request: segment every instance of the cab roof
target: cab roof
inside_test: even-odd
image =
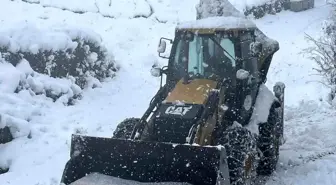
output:
[[[195,20],[193,21],[183,22],[179,24],[176,26],[176,30],[188,30],[192,31],[197,30],[201,30],[205,31],[207,30],[210,32],[216,31],[235,30],[252,30],[257,28],[255,23],[252,21],[246,18],[229,16],[225,17],[221,16],[222,17],[217,16],[219,17],[210,17],[202,19]]]

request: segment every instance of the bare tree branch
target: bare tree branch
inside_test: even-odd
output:
[[[322,81],[310,81],[307,83],[313,82],[317,82],[329,88],[330,88],[330,97],[336,98],[336,0],[332,0],[331,4],[335,7],[330,18],[331,19],[326,20],[326,24],[323,27],[323,31],[322,35],[318,38],[314,38],[306,33],[304,38],[313,45],[303,50],[304,55],[308,55],[308,58],[315,62],[316,67],[311,68],[318,73],[314,74],[322,77]]]

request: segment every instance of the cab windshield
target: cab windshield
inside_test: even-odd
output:
[[[198,34],[188,33],[193,35],[187,39],[181,36],[177,44],[174,60],[173,62],[175,67],[176,72],[175,76],[179,79],[186,76],[191,79],[196,78],[201,78],[217,80],[222,80],[225,78],[231,78],[235,73],[236,62],[235,43],[231,38],[227,37],[219,37],[212,35]]]

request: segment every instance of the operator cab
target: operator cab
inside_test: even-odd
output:
[[[213,89],[219,90],[220,94],[219,104],[228,106],[231,110],[223,112],[230,112],[237,115],[231,115],[233,121],[245,123],[252,112],[251,106],[258,91],[258,84],[264,80],[261,77],[261,60],[259,60],[262,52],[262,47],[261,43],[257,42],[255,33],[256,27],[254,23],[247,19],[236,17],[209,17],[211,18],[202,19],[181,24],[176,27],[174,40],[161,38],[158,50],[159,56],[165,58],[169,59],[167,69],[153,68],[151,73],[155,76],[159,76],[166,73],[166,86],[169,92],[163,103],[162,107],[170,106],[176,102],[184,102],[186,106],[201,107],[205,108],[208,98],[209,92]],[[168,58],[163,55],[166,49],[166,40],[173,44]],[[194,114],[189,117],[196,117]]]
[[[254,29],[255,25],[248,20],[240,18],[236,18],[239,24],[235,26],[224,24],[210,25],[206,28],[203,22],[216,20],[215,23],[228,21],[226,17],[213,17],[211,18],[203,19],[185,23],[177,26],[174,41],[169,39],[161,38],[158,51],[160,57],[164,57],[161,54],[165,52],[166,42],[163,40],[168,40],[173,44],[169,58],[168,68],[165,72],[167,75],[167,83],[171,82],[175,83],[182,79],[186,82],[196,79],[207,79],[222,82],[223,80],[229,81],[231,85],[236,86],[237,71],[242,69],[249,73],[253,78],[257,79],[258,75],[258,61],[256,55],[252,51],[260,52],[261,48],[255,41]],[[250,47],[254,45],[254,49]]]

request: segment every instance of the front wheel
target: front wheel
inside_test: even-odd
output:
[[[256,177],[256,172],[255,170],[257,166],[257,148],[255,139],[249,130],[243,127],[237,127],[233,128],[230,128],[223,132],[222,136],[218,140],[218,144],[223,145],[225,148],[227,153],[227,157],[229,168],[230,180],[232,185],[250,185]]]
[[[121,139],[128,139],[130,138],[134,128],[136,124],[140,122],[140,118],[128,118],[118,124],[113,134],[112,138]]]

